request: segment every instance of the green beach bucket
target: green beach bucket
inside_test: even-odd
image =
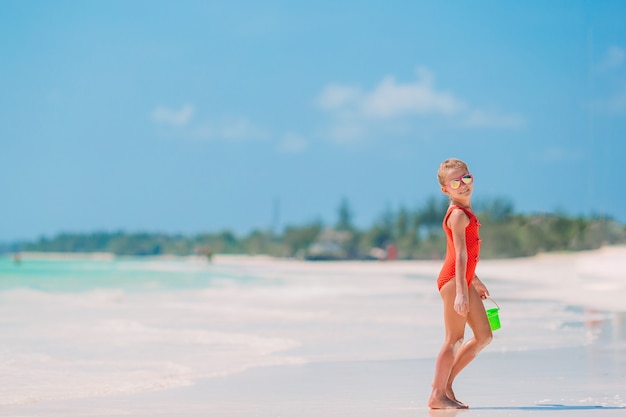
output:
[[[491,298],[487,298],[487,300],[489,300],[495,304],[497,308],[491,308],[486,310],[487,317],[492,331],[494,331],[501,328],[501,325],[499,315],[499,310],[500,308],[498,304]]]

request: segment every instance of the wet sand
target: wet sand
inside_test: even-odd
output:
[[[624,356],[623,352],[616,358],[582,348],[564,348],[529,352],[486,353],[470,367],[459,381],[457,391],[470,406],[470,410],[430,410],[426,407],[433,364],[431,360],[411,360],[317,363],[302,365],[257,368],[222,378],[206,379],[191,387],[135,395],[42,403],[14,409],[12,414],[5,408],[2,415],[29,416],[58,416],[75,415],[79,409],[83,416],[209,416],[239,417],[244,416],[272,417],[283,416],[338,416],[357,415],[365,417],[394,416],[526,416],[530,410],[533,416],[552,415],[553,410],[569,416],[623,416],[626,411],[626,383],[623,372]],[[616,366],[621,364],[621,372]]]

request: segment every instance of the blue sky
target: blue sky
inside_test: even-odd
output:
[[[476,177],[474,199],[508,198],[519,213],[563,211],[571,215],[605,213],[626,223],[623,167],[626,147],[626,2],[618,1],[314,1],[37,1],[6,0],[0,7],[0,242],[59,233],[115,230],[196,233],[230,229],[240,234],[271,227],[278,212],[278,228],[320,220],[333,224],[341,198],[347,198],[358,226],[368,227],[388,209],[421,207],[428,198],[440,194],[434,175],[441,160],[453,156],[466,160]]]

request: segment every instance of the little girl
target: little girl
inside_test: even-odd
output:
[[[489,295],[488,290],[476,275],[475,270],[479,258],[480,240],[478,231],[480,224],[472,210],[470,199],[472,194],[474,179],[468,168],[467,164],[460,160],[452,158],[444,161],[439,167],[438,178],[442,192],[450,197],[450,205],[444,218],[442,226],[446,234],[447,240],[446,256],[437,283],[443,302],[445,329],[445,340],[436,360],[434,380],[428,404],[431,409],[456,409],[469,407],[456,398],[452,388],[455,377],[492,341],[492,334],[482,301]],[[462,345],[466,324],[471,327],[474,337]]]

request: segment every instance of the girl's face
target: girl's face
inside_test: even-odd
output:
[[[448,170],[445,176],[445,181],[442,187],[442,193],[449,195],[452,199],[459,200],[470,199],[473,189],[473,177],[466,168],[454,168]]]

